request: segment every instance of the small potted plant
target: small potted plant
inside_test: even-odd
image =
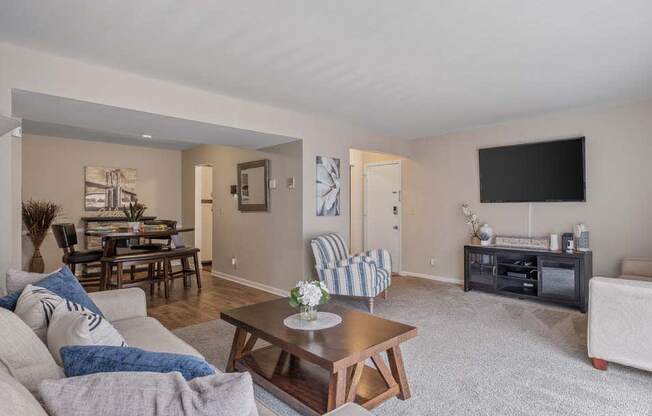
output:
[[[471,244],[476,245],[480,245],[481,241],[478,227],[480,223],[478,216],[472,211],[468,204],[463,204],[461,208],[465,218],[465,222],[471,227]]]
[[[30,200],[22,203],[22,216],[23,222],[28,232],[28,236],[32,242],[34,250],[29,267],[29,272],[43,273],[44,269],[44,262],[40,252],[40,248],[52,223],[60,215],[62,208],[58,205],[48,201],[35,200]]]
[[[124,214],[125,215],[130,229],[135,232],[139,231],[141,227],[141,220],[146,209],[146,208],[143,204],[136,202],[137,203],[130,202],[128,206],[124,206],[122,209]]]
[[[300,308],[300,318],[307,321],[311,321],[317,319],[316,307],[329,301],[330,295],[325,285],[319,281],[301,281],[290,291],[289,304],[295,308]]]

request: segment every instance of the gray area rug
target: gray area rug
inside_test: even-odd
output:
[[[593,369],[586,355],[586,315],[570,309],[472,291],[465,294],[459,286],[413,278],[395,278],[388,301],[377,299],[376,315],[418,327],[418,336],[402,346],[407,373],[412,392],[411,400],[390,399],[372,412],[380,415],[652,415],[652,374],[613,364],[606,373]],[[174,332],[202,353],[216,367],[224,369],[234,330],[232,326],[221,320],[178,329]],[[255,393],[261,401],[280,415],[296,416],[295,412],[258,386]],[[338,299],[338,303],[351,307],[365,310],[365,303]]]

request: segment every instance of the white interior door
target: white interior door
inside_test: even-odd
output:
[[[401,162],[388,162],[386,163],[375,163],[366,165],[365,188],[364,192],[365,200],[364,208],[365,216],[365,237],[364,242],[365,250],[384,248],[390,252],[392,260],[392,272],[400,272],[401,251]]]

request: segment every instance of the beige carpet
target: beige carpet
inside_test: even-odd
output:
[[[420,334],[402,347],[413,398],[407,401],[391,399],[372,412],[380,415],[652,415],[652,374],[612,364],[607,372],[600,372],[592,368],[586,356],[586,316],[574,310],[476,292],[465,293],[458,286],[413,278],[396,278],[390,292],[390,301],[376,301],[377,315],[417,326]],[[220,320],[207,323],[179,329],[174,332],[204,354],[217,368],[224,368],[234,329]],[[293,411],[258,387],[257,397],[281,415],[297,415]],[[364,309],[364,302],[337,301],[343,305]]]

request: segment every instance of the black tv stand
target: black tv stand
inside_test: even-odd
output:
[[[464,290],[481,290],[521,298],[536,299],[579,308],[582,312],[586,312],[588,303],[588,283],[592,275],[592,253],[575,251],[571,253],[563,252],[493,246],[466,245],[464,251]]]

